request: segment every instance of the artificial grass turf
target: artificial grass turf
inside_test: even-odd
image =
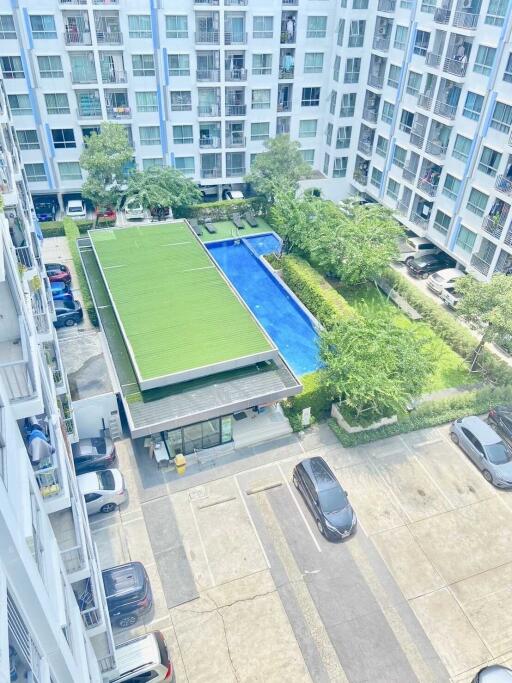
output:
[[[183,222],[165,225],[133,227],[124,229],[99,230],[89,233],[106,281],[141,379],[145,380],[252,356],[271,351],[272,347],[250,313],[237,297],[209,256]]]
[[[214,225],[218,232],[214,234],[210,234],[205,230],[203,228],[203,233],[200,239],[205,243],[217,240],[226,239],[234,237],[243,237],[261,233],[271,231],[270,227],[263,218],[257,217],[258,226],[255,228],[250,227],[248,223],[244,220],[242,221],[246,228],[239,230],[236,229],[232,221],[213,221]]]

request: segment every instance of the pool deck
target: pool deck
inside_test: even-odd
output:
[[[200,238],[205,244],[213,241],[222,240],[228,238],[241,238],[267,232],[271,232],[272,228],[268,224],[263,218],[257,217],[258,227],[253,228],[245,221],[241,221],[245,224],[245,229],[237,229],[231,221],[214,221],[213,223],[217,230],[216,234],[210,234],[205,230]]]

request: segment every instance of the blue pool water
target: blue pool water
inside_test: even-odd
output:
[[[258,257],[264,254],[281,251],[281,243],[274,234],[252,236],[239,241],[225,241],[206,244],[210,253],[275,344],[297,376],[317,370],[320,366],[318,351],[318,335],[313,322],[276,278],[265,266]]]

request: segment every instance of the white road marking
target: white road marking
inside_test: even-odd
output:
[[[265,550],[261,539],[257,530],[253,519],[251,515],[246,501],[238,480],[237,475],[233,475],[234,480],[242,503],[244,507],[251,526],[255,535],[268,568],[270,570],[271,566],[269,559]]]
[[[213,575],[209,560],[207,555],[204,543],[200,530],[196,514],[195,515],[194,505],[189,501],[190,506],[194,523],[204,557],[207,567],[212,586],[213,588],[216,584]]]
[[[279,470],[282,476],[292,498],[303,521],[317,549],[321,554],[322,550],[316,538],[309,525],[301,508],[283,471],[280,465],[280,463],[276,463]]]

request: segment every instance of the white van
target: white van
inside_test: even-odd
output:
[[[128,220],[143,220],[146,215],[143,207],[139,200],[135,198],[128,198],[125,203],[124,209],[126,218]]]
[[[427,280],[427,285],[431,291],[432,291],[440,296],[444,288],[452,286],[454,282],[465,274],[464,272],[455,268],[447,268],[431,274]]]
[[[425,255],[435,254],[439,253],[440,249],[426,239],[419,237],[409,237],[399,243],[399,254],[397,261],[405,263],[417,257]]]
[[[175,683],[175,675],[172,663],[169,657],[167,648],[162,632],[154,631],[117,646],[115,656],[118,666],[119,676],[109,683],[136,683],[147,680],[153,683]]]
[[[67,202],[66,213],[67,216],[75,219],[79,219],[86,218],[87,216],[85,204],[82,200],[71,200]]]

